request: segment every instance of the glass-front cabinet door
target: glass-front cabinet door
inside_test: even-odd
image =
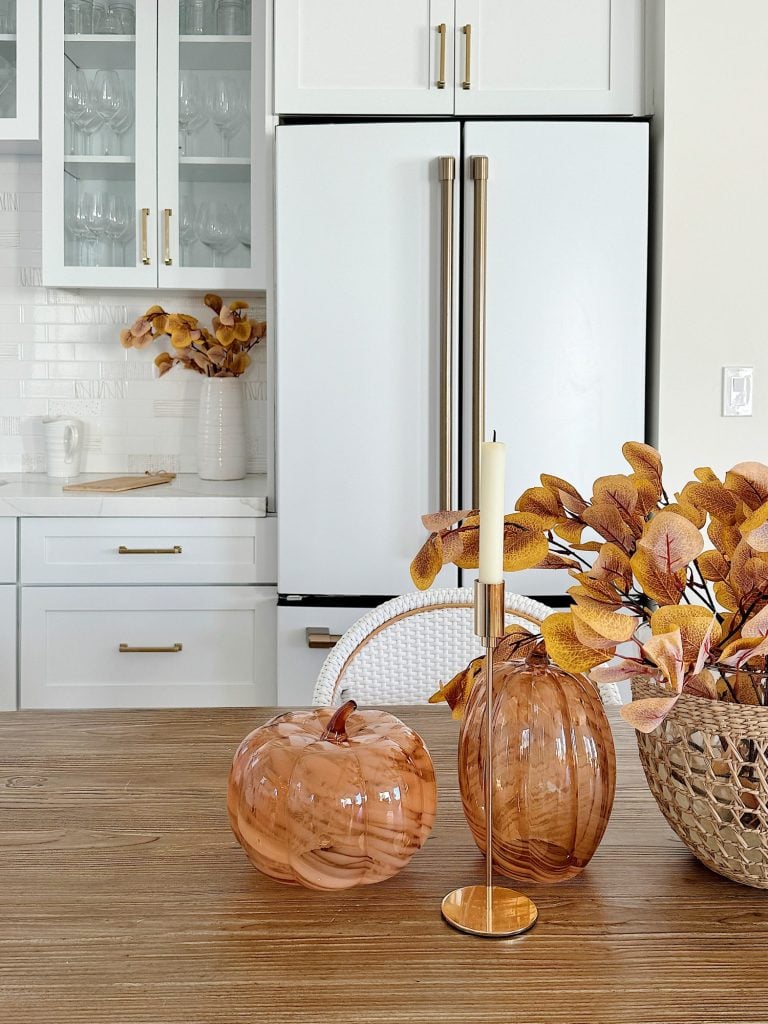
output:
[[[159,259],[158,281],[161,286],[230,290],[264,288],[266,279],[265,256],[266,172],[264,154],[264,42],[265,22],[261,0],[158,0],[158,155]]]
[[[0,140],[35,140],[39,138],[39,7],[38,0],[0,0]]]
[[[43,0],[43,78],[46,101],[43,112],[44,170],[43,180],[44,276],[46,284],[62,286],[151,286],[157,283],[156,221],[156,104],[157,20],[155,0],[111,0],[107,4],[85,0]]]

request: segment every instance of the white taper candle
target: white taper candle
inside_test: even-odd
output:
[[[486,442],[481,445],[480,474],[480,506],[479,551],[479,582],[492,584],[501,582],[503,577],[504,517],[506,444],[495,442]]]

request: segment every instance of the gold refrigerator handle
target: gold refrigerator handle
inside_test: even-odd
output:
[[[469,90],[471,87],[471,47],[472,27],[470,23],[463,26],[463,33],[465,37],[465,70],[464,79],[461,84],[464,90]]]
[[[444,89],[446,85],[446,37],[447,27],[445,23],[438,24],[438,31],[440,38],[439,73],[436,85],[437,89]]]
[[[455,158],[450,156],[439,158],[439,177],[441,188],[441,223],[440,364],[440,465],[439,506],[441,510],[450,510],[453,506],[453,420],[454,404],[453,379],[453,269],[454,205]]]
[[[487,194],[488,160],[487,156],[474,156],[470,158],[471,176],[474,182],[473,276],[472,343],[473,358],[472,404],[472,508],[479,507],[480,446],[485,436],[486,332],[486,270],[487,248]]]
[[[140,210],[140,257],[143,265],[149,265],[151,262],[148,252],[148,221],[150,213],[150,209],[143,206]]]

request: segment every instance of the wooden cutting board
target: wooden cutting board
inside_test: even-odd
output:
[[[93,492],[116,493],[168,483],[176,477],[175,473],[147,473],[142,476],[122,476],[93,481],[69,484],[62,487],[63,491],[78,491]]]

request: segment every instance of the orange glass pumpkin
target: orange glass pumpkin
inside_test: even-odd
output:
[[[353,700],[339,708],[289,712],[273,719],[244,738],[234,757],[228,785],[228,811],[232,829],[254,866],[273,879],[323,890],[334,890],[383,881],[403,869],[431,832],[436,810],[436,783],[432,760],[420,737],[393,715],[377,710],[358,711]]]
[[[615,752],[611,731],[597,688],[583,676],[572,675],[550,665],[545,655],[536,651],[524,662],[501,662],[494,667],[493,743],[493,858],[498,871],[514,878],[540,882],[558,882],[574,877],[587,865],[602,839],[612,808],[615,789]],[[484,773],[486,744],[485,679],[481,678],[471,690],[459,740],[459,780],[464,812],[476,843],[485,852]]]

